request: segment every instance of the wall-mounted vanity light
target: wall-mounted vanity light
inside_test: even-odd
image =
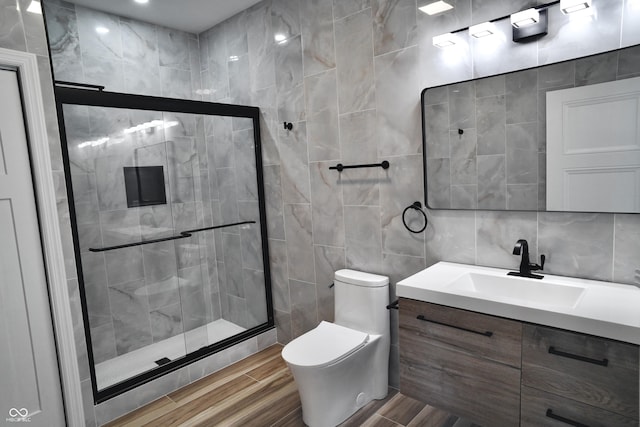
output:
[[[540,19],[540,12],[534,8],[529,9],[525,10],[515,13],[510,16],[511,23],[514,28],[520,28],[532,25],[539,23]]]
[[[485,22],[480,24],[469,27],[469,34],[476,38],[481,38],[489,36],[495,34],[496,30],[495,25],[491,22]]]
[[[560,0],[560,7],[561,11],[565,14],[569,14],[590,8],[592,4],[592,0]]]
[[[456,37],[451,33],[445,33],[447,34],[443,34],[436,36],[433,37],[433,45],[440,48],[444,48],[452,46],[456,44]]]
[[[533,40],[541,37],[547,34],[548,28],[548,14],[546,8],[540,10],[532,8],[511,15],[510,17],[513,28],[512,33],[512,40],[515,42],[524,42]]]
[[[592,8],[592,0],[557,0],[539,6],[494,19],[490,21],[469,27],[463,28],[444,34],[433,37],[433,45],[442,48],[450,47],[456,44],[456,33],[468,30],[470,35],[476,38],[481,38],[497,33],[494,23],[509,18],[512,26],[513,42],[526,42],[535,40],[547,34],[548,28],[548,8],[560,4],[561,11],[565,14],[570,14]],[[447,11],[454,8],[441,0],[424,6],[419,9],[430,15]],[[441,4],[448,6],[444,8]],[[640,0],[633,0],[639,2]]]

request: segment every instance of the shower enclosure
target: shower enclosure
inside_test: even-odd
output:
[[[58,84],[56,90],[77,268],[94,396],[97,403],[273,327],[258,112],[255,107],[200,102],[104,92],[99,87],[87,89]]]

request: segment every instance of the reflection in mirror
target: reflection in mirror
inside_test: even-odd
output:
[[[463,209],[610,212],[640,212],[640,45],[620,50],[536,68],[426,89],[422,95],[425,165],[425,199],[430,209]]]

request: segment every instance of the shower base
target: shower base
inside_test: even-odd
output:
[[[108,360],[96,365],[96,377],[99,390],[113,385],[158,367],[157,361],[166,358],[172,360],[183,357],[188,353],[230,337],[246,330],[247,329],[223,319],[219,319],[204,326],[172,337]]]

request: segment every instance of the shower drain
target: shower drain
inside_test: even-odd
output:
[[[170,362],[172,360],[168,359],[170,358],[164,357],[160,359],[155,361],[155,363],[159,366],[161,366],[165,364]]]

